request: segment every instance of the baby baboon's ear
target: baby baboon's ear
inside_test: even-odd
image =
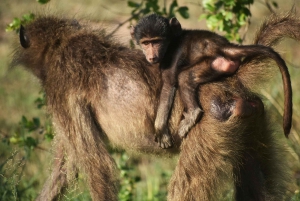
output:
[[[172,17],[169,22],[170,28],[171,26],[172,33],[174,36],[178,36],[181,35],[182,30],[181,25],[178,20],[174,17]]]
[[[26,35],[26,31],[25,29],[21,24],[20,29],[19,36],[20,40],[20,43],[23,48],[27,48],[30,47],[30,42],[28,36]]]
[[[135,29],[134,31],[135,28],[132,24],[130,27],[130,32],[132,39],[132,40],[136,41],[134,34],[135,34]]]

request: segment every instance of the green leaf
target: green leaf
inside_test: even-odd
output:
[[[218,10],[225,4],[221,1],[219,1],[215,3],[215,9]]]
[[[41,109],[44,105],[45,107],[45,102],[44,98],[39,98],[41,97],[37,98],[35,101],[35,105],[36,104],[38,109]]]
[[[223,21],[220,21],[219,25],[218,26],[218,30],[220,31],[224,31],[224,25]]]
[[[19,32],[19,28],[22,23],[23,25],[33,20],[35,16],[33,13],[29,13],[31,14],[26,14],[22,16],[22,19],[18,18],[14,18],[13,22],[11,22],[8,26],[7,24],[6,31],[15,31]]]
[[[36,128],[40,127],[40,119],[38,118],[33,118],[33,122]]]
[[[45,4],[49,2],[51,0],[37,0],[37,2],[39,2],[41,4]]]
[[[20,25],[21,23],[21,19],[17,18],[14,18],[13,22],[9,25]]]
[[[11,31],[18,30],[21,24],[21,19],[18,18],[14,18],[12,22],[8,25],[7,24],[6,31]]]
[[[32,21],[35,17],[36,16],[32,13],[28,14],[26,14],[22,16],[23,20],[21,21],[25,22],[29,22]]]
[[[26,126],[28,122],[27,118],[24,116],[22,116],[21,123],[22,125]]]
[[[151,10],[152,8],[152,11],[159,14],[160,12],[159,13],[159,8],[158,1],[156,0],[148,0],[146,4],[146,9],[147,9]]]
[[[35,139],[31,137],[27,137],[25,140],[25,145],[29,148],[33,149],[34,148],[38,145],[38,141]]]
[[[179,13],[184,19],[188,19],[190,16],[188,10],[189,12],[188,7],[184,6],[183,7],[179,7],[177,11],[178,13],[179,11]]]
[[[208,10],[210,12],[214,13],[216,10],[214,6],[208,3],[204,5],[204,8]]]
[[[234,19],[233,18],[233,14],[231,12],[227,12],[223,14],[226,14],[224,16],[226,21]]]
[[[275,8],[278,8],[278,6],[277,2],[273,1],[272,4]]]
[[[135,2],[129,1],[127,3],[128,6],[133,8],[137,8],[141,5],[140,4]]]
[[[246,22],[247,16],[243,13],[238,16],[238,21],[239,25],[244,25]]]
[[[46,133],[45,135],[45,139],[48,141],[52,141],[54,137],[55,136],[51,133]]]
[[[209,18],[208,17],[208,15],[206,14],[201,14],[199,18],[198,19],[199,21],[205,19]]]
[[[236,3],[236,0],[226,0],[224,1],[225,7],[232,7],[236,5],[236,4],[240,2],[238,0]]]
[[[249,16],[251,16],[251,14],[250,10],[246,7],[245,7],[241,9],[241,11],[244,15]]]
[[[178,5],[176,0],[173,0],[173,1],[170,6],[169,9],[169,17],[168,15],[169,18],[174,17],[175,12],[174,11],[175,7],[179,6]]]
[[[10,138],[9,137],[9,142],[13,144],[16,144],[20,142],[20,138],[14,136]]]
[[[219,16],[217,15],[210,15],[207,20],[212,24],[218,25],[217,24],[219,20]]]

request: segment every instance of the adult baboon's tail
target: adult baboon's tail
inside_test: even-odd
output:
[[[298,40],[300,39],[300,18],[296,17],[293,11],[291,11],[286,14],[283,15],[273,14],[265,20],[258,31],[257,30],[255,41],[254,39],[254,44],[259,44],[267,46],[273,46],[277,44],[281,39],[285,38],[289,38],[293,39]]]

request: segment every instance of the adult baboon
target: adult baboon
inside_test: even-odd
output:
[[[199,98],[204,111],[203,119],[193,127],[186,139],[182,140],[175,134],[183,113],[183,105],[177,93],[170,117],[169,128],[174,139],[174,146],[170,149],[161,149],[154,141],[154,122],[161,85],[158,66],[150,66],[141,51],[128,49],[117,43],[115,39],[106,36],[103,30],[91,30],[88,24],[80,23],[72,19],[64,19],[48,16],[40,16],[20,30],[20,39],[21,45],[14,54],[13,65],[21,64],[33,72],[40,80],[46,94],[48,109],[52,117],[56,133],[57,159],[52,172],[37,200],[55,200],[67,184],[65,173],[74,172],[77,166],[86,173],[92,199],[98,201],[117,200],[118,181],[115,163],[107,151],[105,142],[109,141],[112,145],[132,151],[171,156],[179,152],[178,163],[169,185],[168,200],[176,201],[191,200],[215,200],[225,176],[233,176],[236,200],[282,200],[285,193],[287,180],[284,169],[285,162],[281,155],[282,150],[273,138],[273,134],[269,129],[269,123],[259,97],[247,89],[257,83],[269,73],[263,60],[267,58],[261,55],[261,60],[243,61],[236,75],[217,82],[202,86],[198,92],[206,95]],[[285,17],[274,17],[258,32],[256,43],[268,45],[284,36],[299,37],[298,29],[299,20],[290,15]]]

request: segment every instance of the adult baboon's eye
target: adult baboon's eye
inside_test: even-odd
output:
[[[23,48],[27,48],[30,47],[30,42],[28,36],[27,37],[25,29],[21,24],[20,29],[19,37],[20,39],[20,43]]]

